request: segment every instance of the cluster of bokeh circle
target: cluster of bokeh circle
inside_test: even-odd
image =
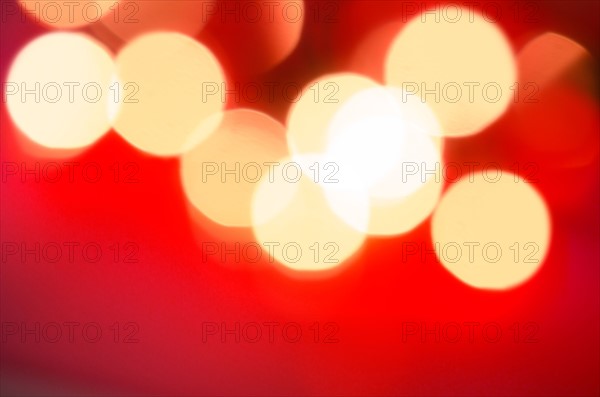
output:
[[[56,30],[36,38],[21,49],[12,64],[7,80],[7,106],[12,120],[25,135],[40,145],[55,149],[87,148],[112,129],[137,149],[155,156],[179,156],[181,182],[189,203],[212,221],[225,227],[251,229],[257,245],[277,247],[269,252],[279,266],[299,272],[325,272],[339,267],[358,252],[368,236],[396,236],[408,233],[431,216],[431,237],[439,246],[471,248],[493,243],[487,255],[495,258],[483,264],[467,255],[438,255],[441,264],[462,281],[476,288],[503,289],[524,283],[540,268],[549,247],[551,225],[549,212],[542,195],[530,184],[518,183],[508,170],[492,183],[478,172],[444,190],[444,179],[435,176],[443,161],[444,141],[479,133],[499,118],[510,104],[510,89],[518,78],[515,54],[500,28],[476,13],[458,21],[424,19],[417,15],[398,29],[384,57],[384,84],[354,72],[341,72],[318,77],[303,88],[301,97],[291,105],[285,124],[259,111],[241,108],[226,110],[224,101],[210,89],[226,83],[226,72],[213,52],[194,37],[206,23],[207,1],[140,2],[137,24],[118,23],[116,2],[89,2],[95,12],[105,13],[92,30],[97,36],[76,31],[90,22],[87,18],[68,18],[69,9],[46,25]],[[265,70],[286,58],[299,42],[302,30],[302,1],[278,2],[294,4],[295,18],[278,15],[256,26],[270,51],[258,59]],[[514,261],[514,254],[497,255],[496,246],[507,251],[516,244],[526,245],[535,242],[537,261]],[[43,9],[29,1],[19,1],[32,17]],[[117,38],[122,43],[114,53],[105,41]],[[315,94],[333,89],[333,100]],[[460,91],[477,90],[479,95],[456,95]],[[432,87],[445,91],[442,101]]]

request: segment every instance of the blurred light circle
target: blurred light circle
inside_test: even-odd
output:
[[[529,169],[522,165],[520,170],[527,174],[537,174],[533,169],[540,166],[553,171],[560,168],[586,167],[592,165],[600,152],[600,111],[597,101],[568,84],[556,82],[547,86],[541,91],[535,95],[535,102],[525,103],[516,109],[515,116],[515,123],[508,136],[514,144],[515,151],[520,149],[531,163]],[[560,189],[569,194],[573,192],[565,191],[561,183]],[[568,178],[571,183],[576,178]]]
[[[9,113],[15,123],[23,133],[38,144],[52,148],[63,149],[73,149],[90,145],[110,129],[110,110],[117,96],[117,87],[113,85],[114,65],[112,57],[99,43],[83,34],[58,32],[41,36],[30,42],[17,54],[8,74],[5,94]]]
[[[364,241],[365,234],[352,228],[333,211],[328,204],[322,188],[315,180],[314,175],[303,172],[298,179],[295,175],[286,177],[284,173],[276,173],[273,180],[263,177],[255,193],[252,207],[253,229],[257,241],[264,247],[271,247],[270,257],[287,268],[299,271],[324,271],[338,267],[359,249]],[[280,160],[281,165],[295,163],[302,170],[302,164],[309,164],[310,160],[293,157]],[[368,217],[368,205],[355,205],[354,210],[361,211],[364,217]],[[346,201],[351,203],[352,197],[348,197]]]
[[[510,173],[502,171],[502,174],[490,175],[477,173],[456,183],[445,193],[434,214],[432,224],[432,237],[437,256],[444,267],[460,280],[473,287],[485,289],[506,289],[517,286],[531,278],[538,270],[544,261],[549,247],[551,226],[550,217],[545,201],[533,187]]]
[[[206,15],[211,18],[210,25],[201,33],[201,39],[212,47],[222,49],[219,55],[227,58],[227,64],[233,66],[235,75],[251,75],[265,71],[279,63],[291,54],[299,42],[301,37],[304,20],[309,16],[303,0],[268,1],[264,0],[252,1],[223,0],[216,2],[212,7],[206,7]]]
[[[221,123],[215,132],[205,140],[181,156],[181,176],[184,190],[189,201],[205,215],[215,222],[225,226],[244,227],[252,227],[251,206],[253,194],[261,178],[269,175],[270,170],[278,170],[272,164],[288,154],[285,139],[285,128],[279,122],[260,112],[244,109],[238,109],[224,112]]]
[[[527,85],[535,84],[536,91],[554,80],[569,69],[573,67],[579,62],[590,58],[590,53],[583,47],[571,39],[555,33],[548,32],[536,37],[525,45],[518,55],[518,62],[520,74],[521,90],[521,96],[525,96],[524,101],[532,91]]]
[[[370,202],[370,216],[367,231],[369,235],[390,236],[406,233],[412,230],[423,222],[429,217],[436,207],[440,198],[443,186],[443,180],[434,178],[429,178],[418,190],[407,196],[398,198],[390,199],[371,197]]]
[[[424,13],[408,22],[392,43],[387,56],[385,70],[385,80],[387,84],[401,88],[426,102],[436,114],[446,136],[463,136],[477,133],[493,122],[503,114],[513,97],[511,89],[517,80],[516,65],[511,47],[506,38],[496,25],[486,21],[482,16],[464,9],[458,8],[457,19],[440,18],[434,14]]]
[[[362,90],[377,86],[376,82],[366,77],[351,73],[342,73],[322,76],[306,85],[302,90],[301,98],[291,107],[287,121],[287,133],[288,143],[291,152],[297,154],[322,152],[326,149],[328,142],[327,132],[331,121],[336,113],[348,99]]]
[[[57,29],[64,29],[77,28],[100,21],[105,18],[111,13],[111,9],[116,9],[119,5],[119,0],[114,0],[110,1],[102,0],[56,1],[49,0],[18,0],[18,3],[21,8],[21,14],[25,15],[45,26]]]
[[[153,0],[149,1],[127,0],[111,7],[109,15],[101,21],[102,25],[121,40],[127,42],[142,34],[158,31],[171,32],[176,32],[190,36],[194,36],[200,32],[210,19],[210,10],[216,7],[216,1],[212,0],[193,1],[187,0]]]
[[[336,187],[370,189],[376,186],[375,194],[384,197],[405,196],[417,190],[424,182],[418,173],[403,176],[402,171],[409,164],[430,169],[439,164],[439,154],[431,137],[440,135],[440,129],[434,114],[430,111],[427,105],[412,97],[403,98],[402,90],[384,87],[375,87],[360,91],[344,102],[332,119],[327,132],[329,139],[326,151],[329,157],[339,165],[341,182]]]
[[[225,77],[218,61],[208,49],[193,39],[178,33],[152,33],[138,38],[130,43],[118,54],[116,62],[119,81],[123,90],[122,99],[114,125],[116,131],[132,144],[142,150],[157,155],[170,156],[182,153],[192,137],[198,141],[206,137],[215,130],[202,124],[210,116],[220,112],[224,106],[220,95],[211,95],[223,85]],[[213,123],[214,128],[219,123]]]
[[[384,66],[388,50],[392,42],[396,37],[399,30],[403,27],[403,23],[399,20],[378,26],[367,34],[362,39],[354,49],[348,63],[348,68],[353,71],[369,77],[380,83],[384,84]]]
[[[385,87],[375,87],[358,92],[346,101],[333,117],[328,133],[330,140],[325,156],[338,167],[338,183],[323,185],[330,204],[335,211],[346,206],[345,201],[348,196],[366,198],[370,208],[370,216],[367,222],[357,211],[336,212],[353,227],[370,234],[383,235],[403,233],[413,228],[430,214],[434,207],[442,187],[440,176],[441,164],[441,148],[440,127],[435,116],[428,106],[413,96],[404,96],[402,90]]]

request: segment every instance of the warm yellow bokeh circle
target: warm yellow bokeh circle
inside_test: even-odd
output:
[[[211,95],[215,87],[222,87],[225,78],[221,67],[215,56],[204,46],[190,37],[177,33],[158,32],[140,36],[128,44],[117,56],[116,62],[119,80],[123,88],[123,96],[114,125],[115,130],[133,145],[144,151],[155,155],[170,156],[181,154],[192,136],[198,135],[198,129],[203,129],[207,135],[212,131],[201,126],[204,120],[222,110],[224,105],[220,95]]]
[[[282,124],[263,113],[246,109],[237,109],[223,113],[221,123],[212,135],[182,155],[181,160],[181,180],[188,200],[205,215],[217,223],[227,226],[238,227],[251,227],[251,205],[253,194],[261,178],[276,168],[274,163],[288,154],[285,139],[285,129]]]
[[[112,57],[106,49],[97,42],[86,35],[78,33],[57,32],[43,35],[28,43],[18,54],[11,66],[7,78],[5,95],[8,111],[13,121],[25,135],[40,145],[57,149],[70,149],[84,147],[93,143],[110,129],[110,108],[117,106],[119,87],[112,82],[114,75],[114,63]]]
[[[505,35],[499,30],[498,25],[488,22],[478,14],[462,9],[459,18],[455,20],[440,18],[425,13],[416,17],[403,27],[389,49],[385,66],[385,82],[389,85],[399,87],[426,102],[436,114],[446,136],[463,136],[477,133],[500,117],[514,98],[514,84],[518,81],[513,51]]]
[[[434,214],[432,224],[432,237],[437,256],[444,267],[460,280],[473,287],[488,289],[506,289],[519,285],[533,276],[543,263],[549,247],[551,225],[549,212],[542,197],[532,186],[513,174],[502,170],[502,174],[488,173],[478,173],[455,184],[445,193]]]

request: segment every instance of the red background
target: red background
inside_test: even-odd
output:
[[[199,240],[217,241],[192,223],[179,179],[178,159],[160,159],[139,152],[112,131],[86,151],[67,161],[39,151],[16,130],[3,104],[1,110],[0,154],[2,163],[97,162],[108,175],[111,164],[136,163],[138,183],[116,183],[106,174],[98,184],[63,179],[58,183],[10,178],[1,183],[1,238],[3,243],[96,242],[106,249],[100,263],[42,263],[2,260],[0,273],[1,323],[98,322],[106,333],[99,343],[22,343],[14,335],[1,343],[0,373],[5,394],[27,389],[32,393],[201,395],[598,395],[599,391],[599,227],[598,99],[596,87],[587,90],[565,78],[542,93],[543,109],[524,115],[515,106],[481,135],[447,142],[444,155],[447,161],[498,161],[508,169],[515,162],[540,164],[536,186],[550,206],[553,230],[549,257],[535,278],[517,288],[500,292],[479,291],[458,281],[430,256],[426,262],[402,259],[402,242],[429,243],[429,219],[407,235],[391,238],[370,238],[341,274],[325,280],[296,280],[268,263],[223,263],[202,260]],[[230,54],[223,62],[229,78],[239,81],[292,81],[302,85],[325,73],[345,70],[352,50],[369,31],[399,16],[399,1],[340,1],[336,24],[305,24],[300,43],[291,56],[271,71],[246,77],[244,67]],[[597,60],[600,49],[598,35],[600,9],[598,1],[540,1],[536,21],[525,22],[508,15],[499,22],[516,51],[541,32],[555,31],[585,46]],[[308,336],[296,344],[279,339],[274,343],[220,342],[218,337],[202,342],[202,322],[270,322],[300,322],[305,333],[313,322],[338,324],[337,343],[315,343]],[[478,331],[472,344],[464,337],[456,343],[412,336],[403,342],[402,323],[471,322],[500,324],[504,333],[499,343],[486,342]],[[2,24],[1,73],[4,82],[12,59],[26,43],[48,30],[33,23],[10,20]],[[584,146],[556,152],[533,150],[520,139],[519,130],[538,136],[591,132]],[[113,343],[108,329],[113,323],[137,322],[139,343]],[[139,245],[138,263],[114,263],[107,246],[131,242]],[[210,25],[198,36],[219,54],[232,38]],[[509,326],[533,322],[539,327],[534,343],[516,342]],[[259,109],[284,122],[290,103],[229,104]],[[566,169],[559,161],[587,156],[591,146],[593,162]]]

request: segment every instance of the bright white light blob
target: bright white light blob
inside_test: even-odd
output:
[[[521,284],[531,278],[539,269],[544,261],[549,247],[551,225],[549,212],[543,199],[533,187],[514,175],[504,171],[500,178],[487,176],[482,173],[474,174],[473,179],[465,178],[449,188],[438,205],[432,220],[432,237],[437,256],[444,267],[464,283],[477,288],[500,290],[511,288]]]
[[[296,154],[319,153],[325,152],[328,142],[327,130],[334,115],[351,96],[365,89],[378,86],[376,82],[369,78],[354,73],[342,73],[322,76],[307,84],[302,90],[302,97],[291,107],[287,122],[288,131],[287,135],[290,152]]]
[[[375,87],[358,92],[346,101],[334,115],[327,134],[330,138],[325,157],[338,167],[337,183],[322,184],[329,202],[335,212],[356,229],[370,234],[381,235],[398,234],[412,229],[427,217],[434,207],[442,187],[439,173],[441,169],[441,151],[440,127],[433,113],[428,106],[413,96],[405,96],[401,90],[393,88]],[[352,210],[355,205],[362,205],[364,201],[370,208],[370,216],[366,219],[358,212]],[[347,202],[348,197],[354,198],[351,202]]]
[[[402,97],[402,90],[383,87],[374,87],[357,93],[344,102],[331,121],[327,134],[329,142],[326,152],[329,158],[338,164],[340,169],[340,183],[332,186],[341,188],[358,189],[371,189],[376,186],[372,193],[374,197],[387,198],[404,197],[416,191],[425,181],[421,174],[408,175],[408,170],[412,167],[433,169],[439,161],[439,154],[431,137],[441,134],[435,117],[428,107],[412,96]]]
[[[10,68],[7,79],[5,95],[9,114],[20,130],[28,137],[40,145],[58,149],[72,149],[84,147],[93,143],[110,129],[109,110],[113,106],[116,96],[116,87],[111,85],[114,74],[114,64],[111,55],[98,43],[84,34],[57,32],[41,36],[28,43],[18,54]]]

